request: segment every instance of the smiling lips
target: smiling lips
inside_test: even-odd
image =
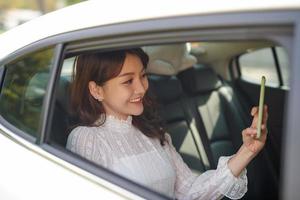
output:
[[[141,102],[142,101],[142,97],[138,97],[138,98],[131,99],[130,102],[133,103]]]

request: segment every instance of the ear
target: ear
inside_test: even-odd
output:
[[[90,93],[96,100],[101,101],[104,99],[104,95],[103,88],[95,83],[94,81],[90,81],[88,85]]]

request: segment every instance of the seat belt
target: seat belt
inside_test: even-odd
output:
[[[186,119],[188,119],[188,124],[191,130],[192,135],[194,140],[199,154],[201,158],[206,170],[208,170],[216,167],[214,163],[213,157],[211,151],[208,138],[207,137],[206,129],[205,128],[202,120],[200,116],[195,110],[197,110],[196,105],[194,101],[194,99],[190,99],[190,98],[185,96],[180,98],[180,101],[184,108],[184,114],[186,115]],[[187,104],[193,105],[193,109],[188,105]]]

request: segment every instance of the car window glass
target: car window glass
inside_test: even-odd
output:
[[[276,52],[278,59],[282,75],[283,80],[283,84],[286,86],[289,86],[289,80],[290,76],[289,71],[290,71],[289,66],[289,62],[288,55],[285,49],[281,47],[276,47]]]
[[[0,114],[9,122],[18,128],[28,133],[33,136],[37,135],[43,101],[49,77],[49,72],[51,67],[53,55],[53,49],[48,49],[33,53],[32,53],[10,63],[6,65],[6,72],[0,97]]]
[[[51,121],[49,142],[52,143],[58,144],[62,146],[66,146],[67,137],[76,121],[76,117],[75,115],[74,120],[69,111],[69,104],[70,102],[69,95],[71,83],[71,79],[75,57],[64,59],[61,71],[60,77],[59,77],[57,89],[54,96],[55,100],[54,112],[53,117]]]
[[[66,77],[70,78],[72,74],[73,70],[73,66],[75,61],[75,57],[70,57],[72,58],[65,59],[63,63],[61,74],[62,77]]]
[[[239,58],[239,62],[241,73],[241,78],[247,81],[260,84],[260,82],[261,76],[265,76],[267,80],[266,85],[273,86],[278,86],[279,82],[274,58],[271,48],[266,48],[262,49],[251,52],[244,54]]]

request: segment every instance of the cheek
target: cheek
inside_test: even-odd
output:
[[[123,87],[122,85],[114,85],[114,87],[107,87],[105,93],[106,98],[105,99],[111,103],[116,104],[122,104],[122,102],[128,101],[128,100],[132,95],[133,93],[130,88]]]
[[[148,89],[149,85],[148,79],[146,77],[143,82],[143,87],[144,85],[145,93]]]
[[[114,97],[115,100],[120,102],[121,101],[125,102],[129,101],[129,99],[133,96],[134,92],[134,90],[129,87],[121,87],[113,91],[114,95],[115,99]]]

